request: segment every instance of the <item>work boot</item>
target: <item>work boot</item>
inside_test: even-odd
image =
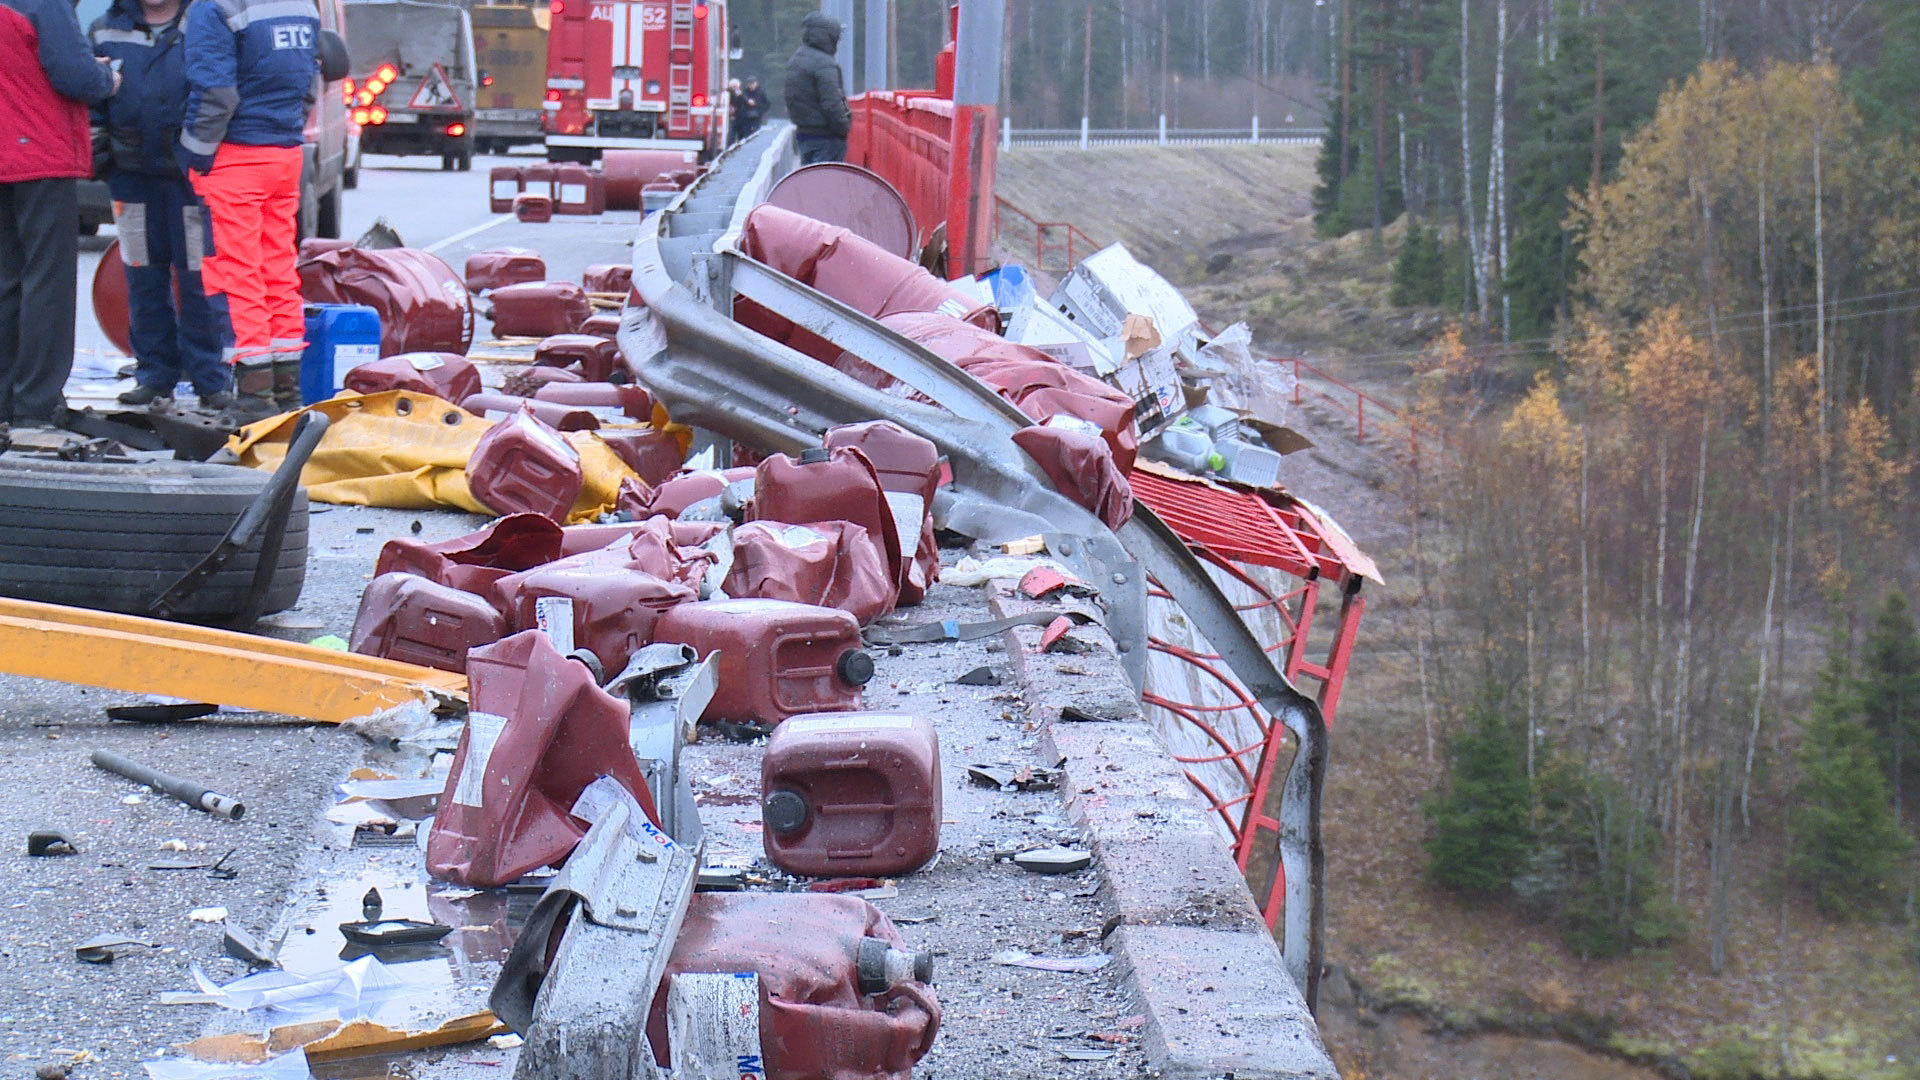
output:
[[[301,369],[304,350],[281,350],[273,353],[271,361],[273,386],[272,395],[277,411],[286,412],[298,409],[302,406]]]
[[[138,407],[153,406],[155,403],[171,397],[167,392],[145,384],[138,384],[132,390],[119,394],[117,399],[121,404]]]
[[[233,394],[227,391],[218,391],[200,397],[200,406],[203,410],[213,412],[220,412],[234,407],[236,400]]]
[[[279,413],[275,399],[275,367],[273,354],[268,353],[239,360],[234,363],[234,384],[233,403],[221,411],[218,421],[223,427],[241,428]]]

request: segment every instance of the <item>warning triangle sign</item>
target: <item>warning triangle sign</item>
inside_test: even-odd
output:
[[[423,79],[409,103],[409,108],[420,110],[460,110],[462,106],[443,67],[435,63],[430,74]]]

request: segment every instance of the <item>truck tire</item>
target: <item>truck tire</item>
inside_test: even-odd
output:
[[[268,482],[270,473],[233,466],[180,462],[129,464],[59,462],[0,454],[0,596],[142,615],[151,603],[217,545],[236,518]],[[257,538],[179,606],[176,616],[196,621],[219,621],[240,613],[251,588],[260,542]],[[302,489],[295,496],[262,614],[283,610],[297,603],[304,581],[308,548],[308,500]]]
[[[318,198],[316,217],[316,236],[328,239],[338,239],[341,234],[343,188],[336,186]]]

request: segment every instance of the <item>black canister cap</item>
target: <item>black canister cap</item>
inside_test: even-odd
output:
[[[861,650],[851,650],[841,656],[836,666],[837,674],[848,685],[857,687],[866,685],[875,675],[875,664],[870,655]]]
[[[780,789],[768,793],[763,800],[763,820],[774,833],[792,833],[804,826],[809,818],[809,808],[804,797],[792,790]]]
[[[815,448],[803,449],[798,459],[800,464],[807,465],[827,462],[831,460],[831,452],[824,448]]]

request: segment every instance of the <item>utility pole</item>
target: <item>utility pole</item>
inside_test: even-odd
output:
[[[1082,136],[1084,145],[1090,123],[1091,81],[1091,61],[1093,37],[1093,0],[1087,0],[1085,11],[1085,22],[1083,52],[1083,89]]]
[[[1352,25],[1351,10],[1352,0],[1342,0],[1341,12],[1340,53],[1341,98],[1340,111],[1340,179],[1344,182],[1351,172],[1351,156],[1352,52]]]

